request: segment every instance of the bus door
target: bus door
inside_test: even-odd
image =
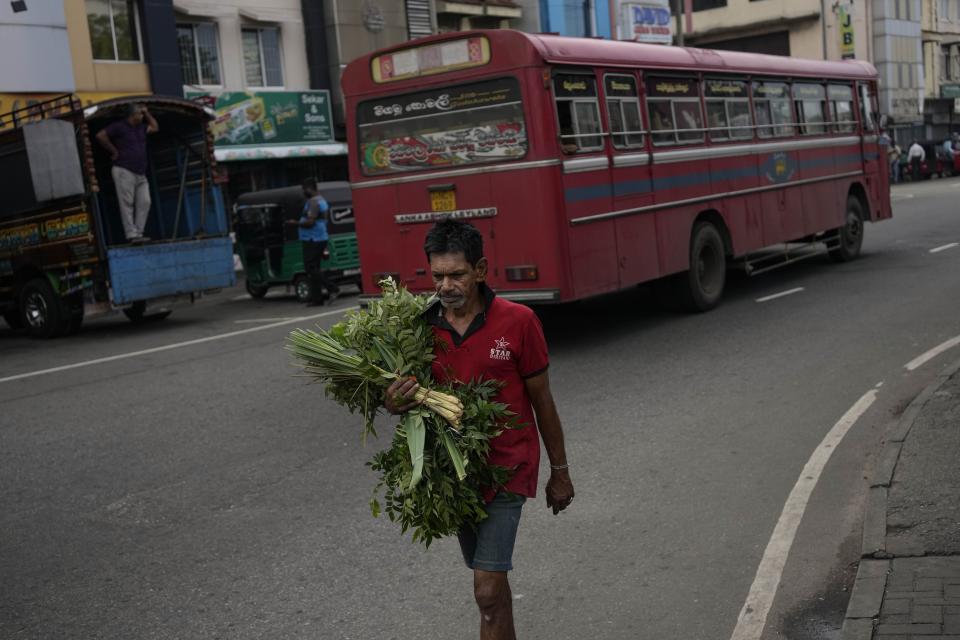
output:
[[[620,288],[658,277],[659,273],[655,215],[651,212],[637,211],[653,204],[650,156],[646,148],[646,138],[641,113],[638,81],[634,74],[620,70],[610,70],[603,73],[603,99],[608,121],[611,156],[610,171],[612,187],[612,211],[619,213],[614,219]]]
[[[857,90],[860,110],[861,136],[861,147],[865,177],[874,211],[866,212],[871,219],[881,219],[891,217],[893,210],[880,204],[888,200],[889,186],[889,173],[888,148],[879,144],[879,130],[876,116],[879,112],[875,88],[868,83],[858,83]],[[905,141],[901,140],[901,147],[906,148]],[[890,145],[895,142],[891,139]]]
[[[617,264],[615,225],[613,220],[596,218],[611,212],[610,162],[602,129],[599,96],[596,74],[591,70],[558,70],[553,75],[553,87],[562,160],[561,181],[569,234],[570,267],[575,297],[579,297],[615,289],[619,283]]]

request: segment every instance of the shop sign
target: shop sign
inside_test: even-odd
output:
[[[621,34],[621,39],[630,39],[640,42],[663,44],[671,44],[673,40],[671,12],[668,0],[646,0],[641,3],[630,3],[624,4],[622,9],[623,29],[626,32]]]
[[[329,90],[298,92],[229,92],[216,95],[187,92],[186,97],[212,107],[217,113],[211,128],[217,148],[244,145],[286,145],[308,143],[334,142],[332,111]]]
[[[941,98],[960,98],[960,84],[942,84],[940,90]]]
[[[853,4],[847,5],[839,5],[837,8],[839,20],[840,50],[842,59],[850,59],[855,58],[855,48],[853,18]]]

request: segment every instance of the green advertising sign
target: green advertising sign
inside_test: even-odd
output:
[[[322,90],[299,92],[226,92],[215,97],[208,94],[186,93],[188,99],[206,98],[205,102],[216,110],[216,118],[211,127],[217,148],[241,145],[301,145],[305,143],[334,142],[333,123],[329,91]]]
[[[960,84],[941,84],[941,98],[960,98]]]

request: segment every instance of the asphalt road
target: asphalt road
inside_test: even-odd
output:
[[[729,639],[788,496],[826,434],[862,395],[875,388],[876,400],[853,426],[824,469],[800,523],[769,615],[764,638],[836,638],[856,567],[866,476],[886,428],[954,353],[944,353],[910,372],[903,365],[959,333],[960,247],[929,251],[960,240],[960,179],[896,187],[894,220],[868,227],[862,260],[840,266],[819,258],[754,278],[732,276],[725,304],[707,315],[678,315],[661,310],[645,288],[548,311],[543,316],[552,356],[551,379],[565,428],[577,498],[568,512],[553,517],[540,496],[525,508],[512,575],[518,636],[525,639]],[[425,552],[367,510],[374,477],[363,465],[378,443],[361,448],[359,423],[294,374],[282,340],[291,327],[336,322],[336,314],[274,326],[293,318],[331,311],[303,307],[287,296],[251,301],[236,291],[215,296],[153,325],[133,326],[121,317],[92,321],[76,338],[43,342],[0,328],[0,638],[189,638],[453,639],[477,637],[470,578],[454,541],[441,541]],[[13,380],[8,377],[136,352],[145,353]],[[802,287],[788,296],[757,300]]]

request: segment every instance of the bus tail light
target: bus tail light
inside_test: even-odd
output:
[[[538,279],[538,267],[535,265],[519,265],[515,266],[508,266],[505,270],[507,281],[534,281]]]

